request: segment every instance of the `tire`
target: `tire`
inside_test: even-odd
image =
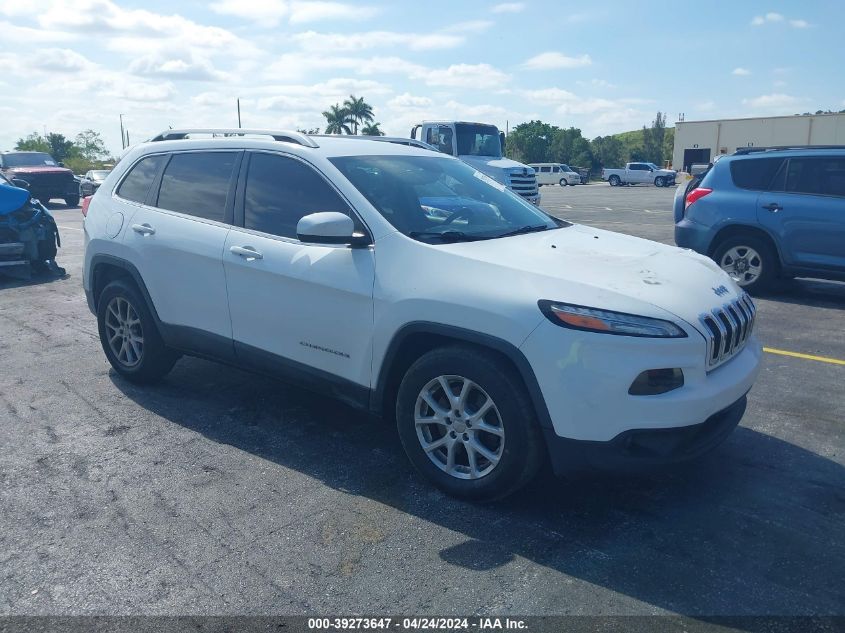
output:
[[[620,186],[621,182],[621,180],[618,175],[611,175],[608,180],[609,184],[612,186]]]
[[[657,176],[654,181],[654,185],[658,187],[662,187],[666,186],[666,182],[664,177],[660,176]]]
[[[500,499],[520,489],[534,477],[542,462],[542,441],[534,409],[520,379],[513,369],[493,354],[468,346],[451,346],[433,350],[420,357],[407,371],[399,387],[396,404],[397,429],[406,454],[418,471],[440,489],[456,497],[480,501]],[[447,399],[444,382],[452,392],[453,402],[446,408]],[[488,400],[492,403],[478,420],[472,421]],[[464,405],[459,405],[459,395],[468,383]],[[416,424],[417,417],[434,420],[428,424]],[[427,452],[423,447],[423,442],[438,446]],[[449,469],[449,452],[454,456]],[[427,402],[439,405],[439,412]]]
[[[168,373],[179,358],[179,354],[165,346],[146,303],[134,284],[125,280],[114,280],[105,287],[100,296],[97,309],[98,327],[101,343],[107,358],[116,372],[128,380],[137,383],[149,383],[158,381]],[[109,341],[117,336],[118,340],[113,342],[114,350]],[[127,326],[127,320],[136,322]]]
[[[753,235],[737,235],[728,238],[719,243],[713,253],[713,259],[720,267],[734,279],[741,288],[751,293],[763,291],[771,288],[778,276],[780,267],[777,255],[773,248],[763,239]]]
[[[567,179],[563,178],[559,181],[560,186],[564,187],[568,185]]]
[[[80,195],[71,196],[64,198],[65,204],[70,207],[75,207],[79,206],[80,200]]]

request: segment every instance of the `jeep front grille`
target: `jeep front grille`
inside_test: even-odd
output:
[[[752,332],[756,315],[756,307],[748,294],[744,293],[738,300],[714,309],[711,313],[702,314],[699,319],[705,329],[707,344],[707,365],[710,370],[731,358],[743,349]]]

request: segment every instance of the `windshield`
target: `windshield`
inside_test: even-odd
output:
[[[570,225],[546,214],[490,178],[461,161],[448,158],[412,156],[349,156],[329,159],[343,174],[396,229],[412,238],[431,243],[437,243],[499,238],[511,234],[552,229]]]
[[[25,153],[11,153],[3,155],[3,162],[6,167],[41,166],[57,166],[56,162],[48,153],[34,152],[29,152]]]
[[[658,166],[653,163],[646,163],[647,166],[655,170],[661,169]]]
[[[468,155],[502,157],[502,150],[498,130],[495,126],[459,123],[456,126],[458,155]]]
[[[561,171],[566,172],[572,172],[575,170],[572,170],[569,166],[565,164],[561,164],[560,167]]]

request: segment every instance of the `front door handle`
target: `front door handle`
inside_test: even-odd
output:
[[[229,250],[232,253],[240,256],[248,260],[263,259],[263,254],[259,252],[252,247],[248,246],[240,247],[242,246],[231,246]]]
[[[155,230],[148,222],[143,224],[133,224],[132,229],[137,233],[144,235],[151,235],[155,234]]]
[[[783,209],[784,208],[780,205],[776,203],[771,203],[766,205],[762,205],[762,209],[763,208],[771,212],[775,213]]]

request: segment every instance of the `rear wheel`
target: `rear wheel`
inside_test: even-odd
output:
[[[611,186],[619,186],[621,183],[621,179],[616,175],[611,175],[608,181]]]
[[[180,355],[166,347],[159,334],[152,316],[142,296],[132,284],[124,280],[116,280],[108,284],[102,292],[98,302],[98,326],[101,343],[105,353],[113,368],[124,377],[133,382],[144,383],[157,381],[166,375],[172,368]]]
[[[455,346],[437,349],[425,354],[410,367],[400,385],[396,406],[397,428],[405,451],[417,470],[438,487],[455,496],[474,500],[490,500],[505,497],[525,485],[536,473],[542,460],[542,444],[533,408],[520,380],[509,366],[493,355],[472,347]]]
[[[714,252],[713,258],[720,267],[741,287],[749,292],[761,291],[771,287],[778,274],[779,264],[776,254],[769,244],[762,239],[752,235],[739,235],[725,239],[719,244]]]
[[[80,196],[76,195],[77,196],[71,196],[64,198],[65,204],[70,207],[75,207],[79,206]]]

